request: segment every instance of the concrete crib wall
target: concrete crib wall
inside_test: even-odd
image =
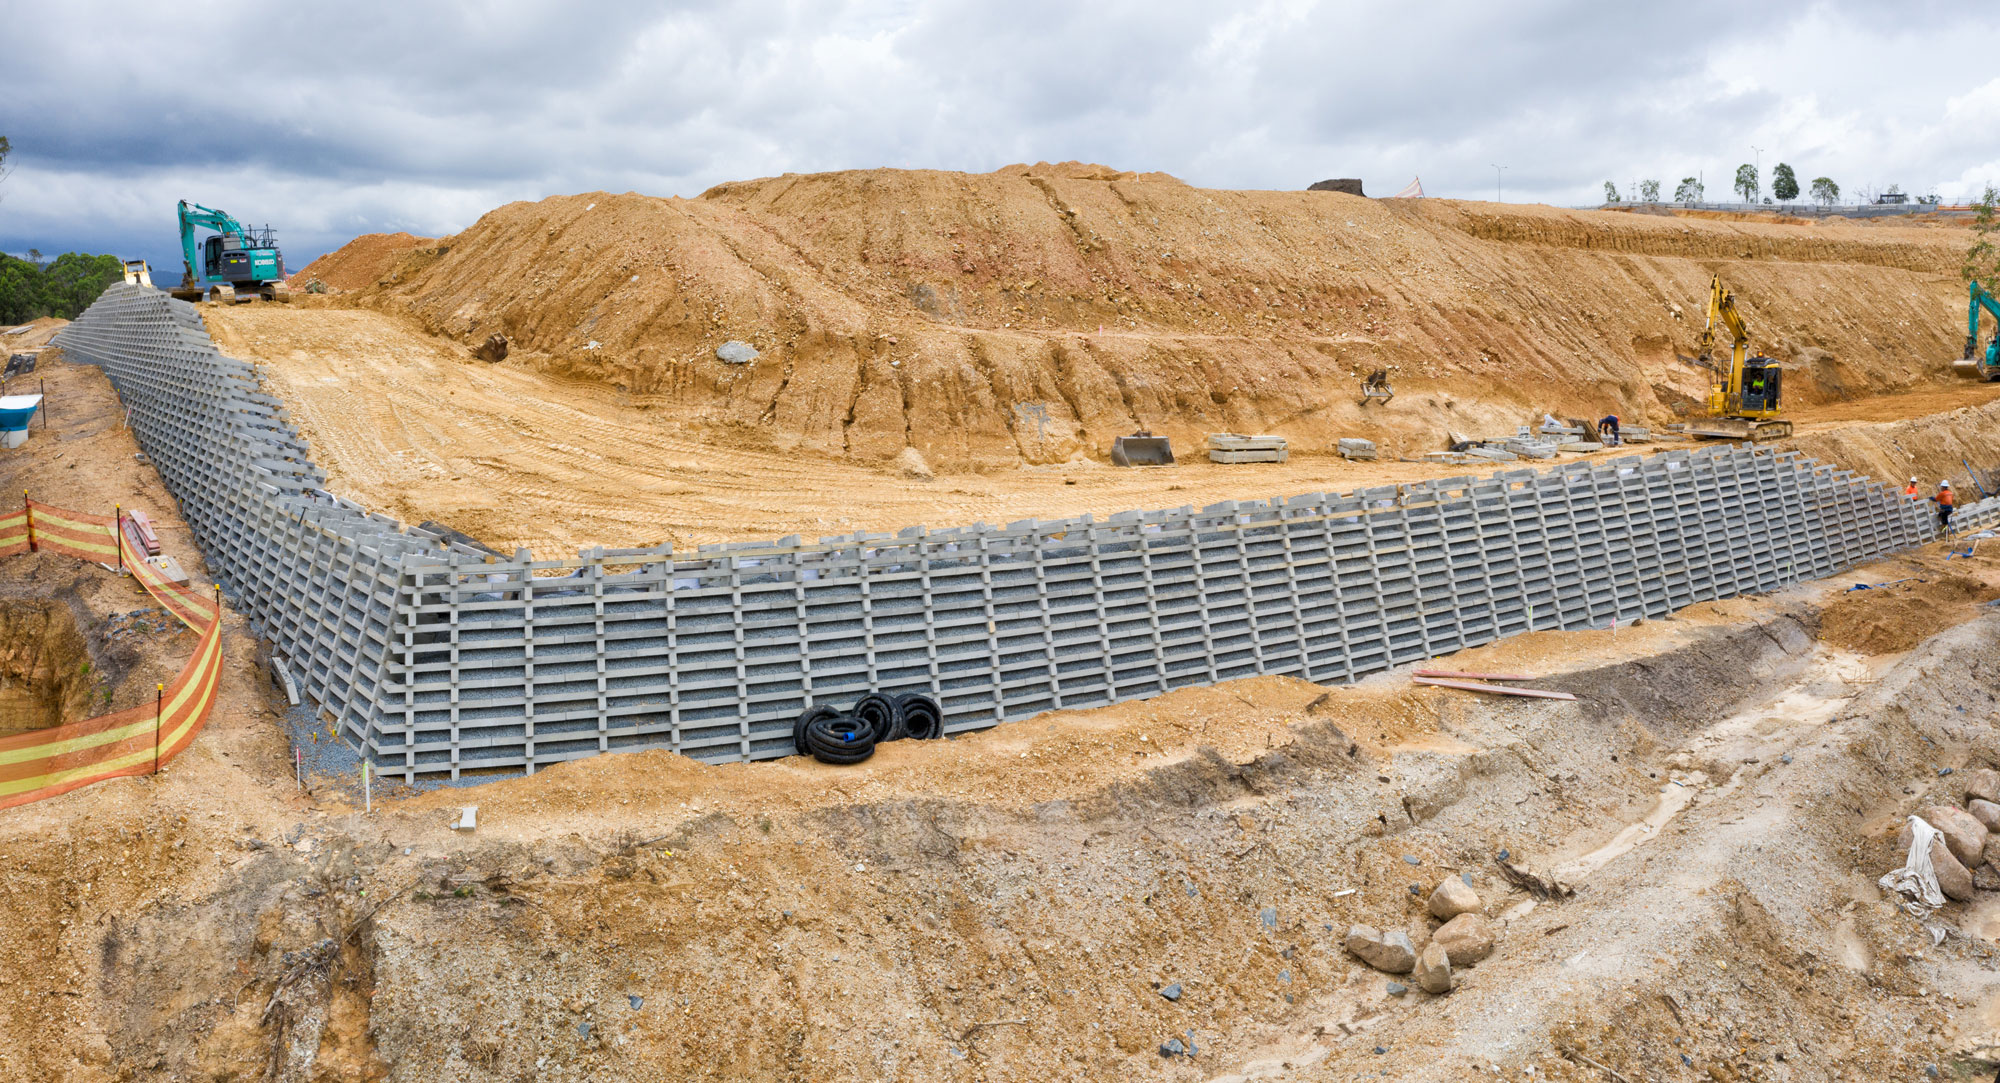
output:
[[[562,562],[499,561],[331,497],[278,402],[260,391],[254,367],[216,354],[193,307],[138,287],[117,285],[56,340],[74,357],[103,364],[234,604],[250,613],[300,687],[385,773],[411,778],[516,773],[603,752],[665,747],[712,763],[792,754],[792,719],[819,702],[845,706],[869,690],[928,692],[942,703],[950,732],[1260,673],[1337,682],[1532,629],[1600,627],[1831,573],[1934,537],[1929,510],[1874,482],[1794,454],[1715,446],[1367,490],[1047,522],[710,546],[678,559],[668,549],[592,551]],[[1963,509],[1964,525],[2000,521],[1999,498]]]

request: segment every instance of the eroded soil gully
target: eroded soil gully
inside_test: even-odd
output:
[[[1583,886],[1598,870],[1653,838],[1677,816],[1698,800],[1716,800],[1732,794],[1742,783],[1745,771],[1774,755],[1788,761],[1790,748],[1810,735],[1811,729],[1825,724],[1864,690],[1887,663],[1818,644],[1802,670],[1785,683],[1776,687],[1767,698],[1715,723],[1664,760],[1673,770],[1647,814],[1621,828],[1610,840],[1582,855],[1562,862],[1555,867],[1556,880],[1571,886]],[[1507,917],[1524,916],[1536,906],[1533,899],[1508,912]],[[1717,785],[1708,772],[1727,768],[1726,778]]]

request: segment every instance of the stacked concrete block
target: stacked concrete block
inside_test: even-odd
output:
[[[1557,445],[1535,439],[1518,437],[1505,440],[1501,446],[1507,451],[1521,458],[1538,460],[1554,458],[1557,453]]]
[[[117,285],[57,340],[74,358],[103,364],[132,413],[135,434],[177,497],[214,572],[274,646],[274,658],[384,774],[413,778],[515,774],[603,752],[662,747],[713,763],[791,755],[791,720],[812,704],[848,704],[867,691],[923,691],[939,699],[950,732],[1262,673],[1335,683],[1531,629],[1590,629],[1822,575],[1931,538],[1933,515],[1879,485],[1789,453],[1723,446],[1360,490],[1073,519],[706,546],[681,556],[668,549],[600,550],[558,561],[509,560],[391,521],[328,493],[279,404],[260,390],[253,367],[216,354],[191,307],[139,287]]]
[[[1336,447],[1342,458],[1350,460],[1373,461],[1379,456],[1374,441],[1357,438],[1339,438]]]
[[[1228,464],[1264,462],[1285,462],[1288,458],[1288,447],[1285,437],[1273,435],[1246,435],[1230,433],[1210,434],[1208,441],[1209,457],[1212,462]]]

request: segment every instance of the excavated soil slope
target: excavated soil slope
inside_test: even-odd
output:
[[[534,367],[627,392],[703,429],[734,428],[771,447],[884,461],[913,446],[937,469],[958,470],[1104,454],[1113,435],[1149,427],[1189,446],[1209,431],[1276,431],[1315,449],[1342,435],[1378,435],[1423,451],[1440,446],[1447,430],[1504,430],[1541,411],[1667,420],[1704,386],[1705,374],[1674,359],[1692,348],[1712,272],[1734,289],[1763,349],[1794,364],[1787,386],[1797,404],[1945,381],[1944,362],[1959,353],[1963,302],[1957,272],[1967,234],[1957,227],[1719,221],[1438,200],[1380,201],[1329,193],[1201,190],[1169,178],[1074,165],[1013,167],[990,174],[882,170],[781,177],[719,186],[694,200],[594,193],[505,205],[454,237],[408,250],[363,298],[467,344],[502,331]],[[1386,411],[1354,405],[1358,375],[1393,364],[1403,396]],[[764,351],[749,365],[720,362],[714,350],[734,338]]]

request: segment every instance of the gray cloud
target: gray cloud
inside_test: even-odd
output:
[[[14,140],[17,170],[0,190],[0,250],[99,249],[175,267],[172,204],[187,197],[276,225],[294,266],[361,231],[453,232],[499,202],[597,188],[690,196],[718,182],[790,171],[889,166],[986,170],[1017,160],[1081,158],[1219,187],[1295,188],[1329,175],[1361,175],[1380,194],[1420,173],[1432,194],[1490,199],[1495,163],[1506,165],[1506,197],[1569,204],[1595,201],[1603,183],[1706,173],[1712,193],[1760,145],[1764,167],[1790,160],[1803,177],[1830,174],[1851,190],[1894,183],[1956,197],[2000,173],[2000,79],[1987,74],[1983,47],[2000,14],[1928,2],[1888,9],[1844,0],[1783,9],[1695,0],[1665,8],[1528,0],[1502,5],[1453,0],[1420,5],[1264,0],[1230,6],[1176,2],[784,2],[577,5],[546,0],[461,4],[179,5],[0,1],[11,49],[0,75],[0,131]]]

